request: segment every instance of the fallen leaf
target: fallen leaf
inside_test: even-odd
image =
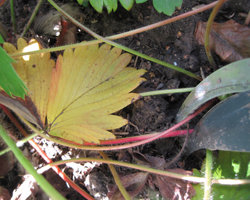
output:
[[[195,195],[195,191],[193,187],[189,182],[178,179],[167,177],[168,176],[154,175],[152,173],[150,180],[150,185],[155,185],[159,190],[162,196],[166,199],[180,200],[183,199],[187,200],[194,196]],[[144,155],[138,152],[133,154],[133,157],[141,164],[145,165],[149,165],[153,168],[164,170],[164,166],[168,166],[164,158],[161,158],[152,156]],[[192,175],[192,172],[177,168],[175,169],[167,169],[167,171],[187,175]]]
[[[126,190],[129,194],[131,198],[135,197],[137,195],[141,192],[145,185],[148,177],[148,173],[142,172],[138,172],[134,173],[121,177],[121,181]],[[111,200],[115,200],[119,199],[120,200],[124,199],[117,186],[114,186],[109,193],[108,196],[110,199]]]
[[[227,62],[232,62],[245,58],[250,57],[250,28],[247,26],[239,24],[233,20],[230,20],[224,23],[213,23],[210,35],[210,41],[209,45],[211,50],[215,51],[221,58],[223,60]],[[207,23],[203,22],[198,22],[195,33],[195,37],[199,44],[204,45],[205,32]]]
[[[105,44],[100,47],[97,45],[78,47],[73,50],[71,49],[65,50],[63,56],[59,55],[56,62],[56,66],[49,53],[31,55],[27,58],[18,58],[14,66],[17,72],[27,85],[28,91],[28,95],[36,107],[39,117],[35,116],[33,118],[40,118],[36,121],[41,121],[43,129],[50,134],[61,138],[79,143],[84,141],[97,143],[101,140],[112,139],[116,137],[108,130],[119,128],[128,122],[121,117],[111,114],[123,108],[138,99],[140,95],[133,93],[128,93],[139,85],[144,79],[140,78],[145,72],[145,70],[137,70],[133,68],[127,67],[131,59],[131,55],[126,53],[122,54],[120,49],[111,47],[110,45]],[[24,39],[19,39],[17,45],[17,49],[11,44],[5,42],[4,47],[8,53],[23,52],[23,49],[30,45]],[[32,44],[37,43],[33,39]]]
[[[191,184],[192,183],[189,183],[179,179],[176,179],[164,176],[156,176],[154,183],[159,189],[160,192],[162,196],[166,199],[179,200],[183,199],[187,200],[192,198],[195,194],[195,191]],[[180,169],[169,169],[167,170],[176,173],[187,175],[191,175],[186,170]]]

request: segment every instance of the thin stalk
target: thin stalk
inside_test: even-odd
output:
[[[160,133],[159,132],[148,134],[136,136],[123,138],[114,139],[110,140],[106,140],[100,141],[100,145],[108,145],[119,144],[132,142],[141,141],[152,137]],[[164,135],[160,138],[166,138],[179,136],[186,135],[187,133],[191,134],[193,131],[193,129],[188,129],[190,130],[179,130],[173,131],[166,135]],[[85,142],[84,145],[95,145],[97,144]]]
[[[33,22],[36,15],[38,11],[42,4],[43,0],[39,0],[33,12],[32,13],[32,14],[22,33],[20,37],[23,37],[26,33],[27,31],[30,27],[32,23]]]
[[[16,144],[17,147],[21,147],[23,144],[27,142],[31,139],[37,136],[39,134],[36,133],[34,133],[26,137],[21,140],[17,141]],[[0,156],[12,150],[8,147],[7,148],[1,151],[0,152]]]
[[[62,9],[52,0],[48,0],[49,3],[56,9],[65,17],[71,21],[74,24],[97,39],[116,47],[121,49],[132,54],[136,55],[140,57],[156,63],[169,68],[177,71],[193,78],[198,79],[196,80],[201,80],[201,78],[195,74],[186,70],[171,64],[157,59],[141,53],[137,51],[131,49],[127,47],[112,41],[97,34],[85,26],[83,25],[72,17]]]
[[[159,175],[167,176],[173,178],[189,181],[196,183],[202,183],[206,180],[205,179],[204,177],[198,177],[189,175],[185,175],[158,169],[151,168],[147,166],[129,163],[121,161],[112,160],[108,159],[93,158],[87,157],[89,158],[83,157],[85,158],[73,158],[73,159],[57,161],[49,164],[48,165],[43,167],[44,169],[48,169],[53,166],[56,166],[72,162],[97,162],[101,163],[117,165],[119,166],[126,167],[143,171]],[[45,171],[43,170],[41,169],[41,171]]]
[[[135,34],[154,29],[159,27],[185,18],[199,13],[209,9],[215,6],[217,2],[218,1],[216,1],[204,6],[203,6],[199,8],[168,19],[146,26],[133,30],[118,34],[111,36],[106,37],[106,39],[112,40],[124,38]],[[97,40],[93,40],[91,41],[74,44],[66,45],[58,47],[49,48],[40,50],[22,53],[17,53],[11,54],[13,58],[25,55],[29,55],[41,53],[53,52],[58,51],[75,48],[80,46],[97,44],[103,42],[98,40]]]
[[[173,89],[159,90],[147,92],[140,93],[140,96],[144,96],[142,97],[148,96],[159,95],[170,94],[179,93],[190,92],[194,90],[194,88],[179,88],[177,89]]]
[[[75,148],[87,150],[106,151],[114,150],[118,150],[135,147],[141,145],[151,142],[166,135],[171,134],[171,132],[178,128],[192,119],[211,105],[212,101],[208,102],[192,114],[177,124],[166,130],[149,138],[142,141],[136,142],[129,144],[120,145],[114,146],[89,146],[72,143],[68,141],[64,141],[57,139],[53,138],[55,137],[50,137],[36,129],[34,126],[22,117],[20,116],[18,116],[31,130],[38,134],[46,139],[65,146]]]
[[[23,154],[19,148],[18,149],[14,141],[10,138],[1,125],[0,126],[0,135],[3,139],[5,143],[9,146],[11,150],[17,159],[22,165],[28,173],[29,173],[34,177],[37,182],[47,195],[53,199],[58,200],[64,200],[65,198],[56,190],[53,187],[42,175],[38,174],[32,165],[29,161]]]
[[[202,199],[206,200],[210,200],[211,199],[212,183],[212,172],[213,162],[213,158],[212,151],[208,150],[206,150],[206,154],[205,169],[205,174],[204,191],[204,198]]]
[[[133,30],[118,34],[111,36],[106,37],[106,39],[112,40],[124,38],[135,34],[154,29],[167,24],[177,21],[182,19],[199,13],[209,9],[215,6],[217,2],[218,1],[216,1],[204,6],[203,6],[199,8],[168,19],[146,26]],[[74,48],[87,45],[91,45],[100,43],[103,41],[95,40],[91,40],[93,41],[84,42],[75,44],[65,45],[64,46],[48,48],[40,50],[27,52],[23,53],[16,53],[10,55],[13,57],[13,58],[26,55],[30,55],[34,54],[51,52],[60,51]]]
[[[13,1],[15,0],[10,0],[10,4],[11,18],[12,23],[14,32],[16,35],[16,21],[14,7],[14,2]]]
[[[156,23],[152,24],[139,28],[133,30],[107,37],[107,39],[112,40],[118,39],[130,36],[143,32],[147,31],[163,26],[177,21],[188,17],[202,12],[209,9],[214,7],[218,1],[216,1],[209,4],[196,9],[179,15]]]
[[[85,158],[77,158],[66,160],[57,161],[49,164],[39,169],[39,170],[44,171],[48,170],[50,167],[55,166],[61,165],[73,162],[97,162],[101,163],[117,165],[119,166],[126,167],[143,171],[159,175],[167,176],[173,178],[179,179],[196,183],[204,183],[207,179],[203,177],[198,177],[189,175],[185,175],[158,169],[151,168],[143,165],[133,164],[121,161],[110,160],[97,158],[93,158],[87,157],[89,158],[83,157]],[[250,184],[250,179],[214,179],[210,182],[214,184],[229,185],[237,185]]]
[[[208,58],[209,63],[214,67],[216,66],[215,62],[212,56],[211,51],[209,44],[210,44],[209,42],[210,38],[210,34],[213,22],[218,12],[221,7],[227,0],[219,0],[216,5],[213,9],[211,13],[207,22],[205,34],[205,43],[204,43],[206,54]]]
[[[121,193],[125,200],[129,200],[131,199],[130,196],[124,187],[117,172],[115,168],[112,164],[108,164],[108,166],[114,178],[116,184]],[[107,160],[109,159],[107,155],[103,152],[99,152],[100,154],[103,158],[103,159]]]

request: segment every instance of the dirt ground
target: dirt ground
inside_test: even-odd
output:
[[[187,18],[159,28],[115,41],[130,48],[156,58],[181,67],[198,75],[204,72],[205,76],[209,74],[213,71],[209,64],[203,47],[198,44],[194,37],[194,32],[198,21],[207,21],[211,10]],[[172,95],[165,95],[142,98],[118,113],[128,119],[130,123],[126,126],[116,131],[118,134],[126,132],[126,136],[133,136],[165,130],[175,124],[176,115],[187,94],[176,94]],[[147,25],[169,18],[168,16],[156,12],[152,5],[151,1],[146,3],[136,5],[128,12],[120,6],[115,13],[107,14],[106,9],[101,15],[90,7],[86,8],[80,7],[74,1],[72,5],[80,11],[80,18],[85,25],[95,32],[103,36],[108,36],[127,31]],[[145,76],[146,81],[137,88],[135,92],[140,92],[163,89],[193,87],[197,85],[198,81],[167,68],[140,58],[134,56],[130,65],[138,69],[141,68],[148,70]],[[99,192],[102,196],[98,199],[104,199],[108,189],[107,185],[114,183],[112,177],[106,165],[95,165],[91,171],[84,175],[80,171],[76,172],[78,165],[73,166],[65,166],[64,170],[77,184],[85,189],[87,188],[91,194]],[[182,138],[172,138],[168,139],[163,139],[135,148],[127,150],[114,152],[110,152],[109,156],[114,159],[119,159],[131,161],[131,152],[139,152],[144,155],[154,156],[163,158],[168,162],[172,160],[181,149],[184,139]],[[17,35],[13,34],[10,18],[9,2],[6,2],[0,9],[0,22],[7,28],[9,41],[14,42],[21,33],[31,14],[36,4],[36,1],[21,0],[15,0],[15,12],[17,20]],[[25,36],[27,40],[35,36],[39,38],[45,46],[54,46],[56,43],[56,36],[47,33],[53,32],[41,25],[35,23],[41,23],[40,18],[54,9],[45,0],[34,24]],[[24,171],[13,157],[10,164],[12,170],[1,173],[0,180],[0,186],[5,187],[11,195],[13,190],[22,183]],[[221,10],[215,21],[223,22],[229,19],[234,19],[239,23],[244,23],[244,18],[239,14],[249,12],[244,5],[244,0],[235,5],[230,0]],[[81,155],[93,156],[94,152],[84,152],[77,150],[66,148],[41,139],[36,139],[45,149],[52,148],[54,152],[50,155],[53,159],[58,160],[65,156],[73,157]],[[49,171],[45,175],[52,184],[68,199],[83,199],[80,195],[71,189],[53,172]],[[181,168],[190,170],[194,167],[199,168],[202,162],[203,156],[201,151],[197,155],[189,157],[184,153],[179,160],[170,166],[170,168]],[[177,10],[173,16],[192,10],[195,6],[213,2],[208,0],[183,0],[182,8]],[[22,149],[27,157],[31,159],[33,164],[42,165],[43,161],[39,157],[27,144]],[[8,119],[0,110],[1,117],[0,122],[4,124],[20,137],[19,133],[16,130],[10,123]],[[92,37],[82,31],[77,31],[75,38],[77,42],[92,39]],[[92,182],[96,182],[97,190],[90,189],[83,180],[88,175]],[[124,175],[133,171],[117,166],[117,170],[120,175]],[[32,199],[46,199],[47,197],[40,191]],[[147,194],[146,190],[140,194],[141,199],[147,199]],[[215,57],[218,65],[223,65],[219,58]],[[193,128],[197,120],[189,125]],[[60,1],[60,5],[69,1]],[[1,159],[1,163],[5,162]]]

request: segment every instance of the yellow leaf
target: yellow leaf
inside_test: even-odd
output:
[[[122,54],[120,49],[111,47],[110,45],[105,44],[100,47],[97,45],[78,47],[74,50],[65,50],[63,56],[59,55],[54,68],[54,63],[50,58],[49,54],[37,55],[30,55],[29,60],[18,59],[15,65],[17,72],[25,82],[29,90],[29,95],[36,106],[44,126],[47,125],[46,129],[51,135],[80,143],[84,141],[98,143],[102,140],[111,139],[115,137],[109,130],[119,128],[128,122],[120,116],[111,115],[138,99],[140,95],[130,92],[136,88],[144,79],[140,78],[145,72],[145,70],[137,70],[133,68],[127,67],[131,59],[131,55],[126,53]],[[22,39],[18,39],[18,49],[16,50],[14,46],[6,43],[3,47],[10,53],[23,50],[28,44]]]
[[[51,59],[49,52],[44,54],[36,54],[29,57],[29,60],[26,60],[22,57],[18,58],[13,64],[14,68],[21,78],[25,83],[28,89],[28,94],[31,99],[35,105],[43,123],[45,123],[45,118],[47,113],[48,99],[50,85],[52,70],[55,62]],[[38,42],[32,39],[28,45],[25,39],[19,38],[17,44],[17,50],[13,45],[9,43],[4,43],[4,46],[3,46],[8,53],[23,52],[24,48],[30,45],[38,44]]]

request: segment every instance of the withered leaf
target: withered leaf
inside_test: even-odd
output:
[[[191,184],[185,181],[179,179],[169,178],[171,177],[161,176],[157,175],[154,180],[154,184],[158,187],[160,192],[162,196],[166,199],[178,200],[183,199],[187,200],[192,198],[195,194],[195,191]],[[187,175],[191,175],[190,172],[187,171],[182,169],[169,169],[167,170],[176,173],[178,173]]]
[[[213,23],[210,35],[210,41],[209,45],[211,50],[216,52],[221,58],[224,61],[229,62],[233,62],[250,56],[250,28],[244,25],[242,25],[238,23],[233,20],[230,20],[224,23]],[[195,33],[195,37],[196,39],[199,43],[200,44],[204,45],[204,41],[206,26],[207,22],[198,22]]]
[[[162,196],[166,199],[171,199],[176,200],[183,199],[187,200],[194,196],[195,195],[195,191],[191,184],[189,182],[178,179],[167,177],[168,176],[154,175],[153,174],[149,177],[151,177],[150,182],[149,180],[150,185],[155,185],[159,190]],[[142,154],[138,152],[132,154],[135,160],[139,163],[143,165],[149,165],[153,168],[164,170],[167,165],[167,164],[164,158],[156,157]],[[167,169],[167,171],[187,175],[192,175],[192,172],[181,169],[175,168],[177,169]]]
[[[144,187],[146,183],[148,177],[148,173],[144,172],[138,172],[134,173],[121,177],[121,181],[123,185],[126,189],[130,196],[132,198],[139,194]],[[110,199],[111,200],[115,200],[119,199],[120,200],[124,199],[117,186],[114,186],[109,193],[108,196]]]

